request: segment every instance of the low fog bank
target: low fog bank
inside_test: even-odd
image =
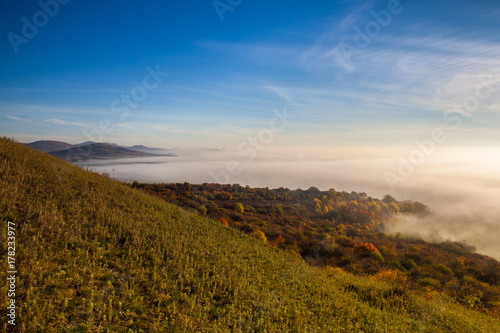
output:
[[[420,236],[426,240],[437,241],[447,240],[462,241],[475,247],[478,252],[500,259],[500,163],[498,149],[450,149],[439,152],[419,166],[409,175],[398,178],[398,182],[390,184],[386,179],[387,173],[400,176],[397,169],[402,165],[396,154],[376,153],[341,154],[314,156],[275,154],[261,155],[251,161],[246,161],[238,156],[219,151],[207,154],[120,160],[116,161],[91,161],[82,165],[101,173],[107,173],[118,180],[130,182],[134,181],[155,183],[188,182],[193,183],[216,182],[274,188],[280,187],[308,189],[312,185],[324,190],[334,188],[339,191],[349,191],[364,192],[371,196],[380,198],[391,193],[396,199],[419,201],[429,206],[433,214],[424,218],[401,217],[398,222],[390,227],[389,231]]]
[[[402,216],[398,222],[390,226],[388,231],[419,236],[430,241],[440,241],[447,240],[464,242],[475,247],[477,252],[488,255],[500,260],[500,188],[498,175],[484,176],[461,174],[453,170],[443,170],[441,174],[435,173],[425,177],[416,177],[413,183],[402,189],[407,192],[412,199],[420,201],[426,204],[431,208],[432,214],[422,218],[411,216]]]

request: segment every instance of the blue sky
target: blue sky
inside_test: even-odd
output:
[[[236,151],[239,142],[269,126],[274,110],[285,110],[294,116],[285,129],[274,135],[274,149],[303,150],[334,147],[373,147],[412,146],[416,139],[428,138],[434,129],[442,128],[448,136],[447,146],[499,146],[500,134],[500,3],[496,1],[426,1],[422,0],[360,1],[246,1],[228,0],[215,1],[112,1],[42,0],[52,15],[45,14],[39,2],[4,0],[0,6],[0,134],[25,142],[43,139],[53,139],[75,143],[94,139],[127,145],[138,144],[160,147],[221,147]],[[137,93],[128,108],[128,116],[115,110],[124,104],[121,97],[133,92]],[[26,35],[25,21],[39,24],[37,35]],[[151,69],[166,73],[156,82],[150,73]],[[144,89],[144,79],[151,89]]]

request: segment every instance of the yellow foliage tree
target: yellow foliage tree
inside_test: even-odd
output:
[[[249,234],[253,237],[264,242],[265,243],[267,242],[267,238],[264,232],[258,229],[255,229]]]

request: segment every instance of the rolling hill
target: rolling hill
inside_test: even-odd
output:
[[[449,302],[444,298],[436,297],[429,299],[407,292],[394,285],[346,273],[339,269],[313,267],[287,253],[212,220],[197,215],[116,181],[82,169],[3,137],[0,141],[0,220],[3,226],[12,221],[16,231],[16,258],[18,277],[16,286],[17,330],[24,332],[494,332],[500,331],[500,320]],[[6,267],[6,227],[3,227],[1,266]],[[3,282],[0,292],[6,296],[8,286]],[[8,299],[3,297],[3,305],[7,306]],[[5,322],[2,331],[10,329]]]
[[[26,144],[28,146],[43,152],[54,152],[69,149],[75,147],[74,145],[65,142],[48,140],[40,140],[42,141],[38,141]]]
[[[166,149],[158,148],[152,148],[142,145],[133,145],[135,146],[128,147],[128,149],[136,151],[144,152],[153,154],[166,155],[171,156],[175,156],[174,154],[167,152],[167,150]]]
[[[141,145],[137,145],[130,147],[121,146],[113,143],[101,143],[90,141],[84,142],[74,145],[64,142],[48,140],[43,140],[25,144],[28,146],[37,150],[48,153],[58,158],[66,160],[70,162],[81,161],[92,159],[111,159],[126,158],[143,157],[166,156],[176,156],[167,150],[159,148],[152,148]]]
[[[102,143],[92,143],[94,144],[89,144],[58,151],[50,152],[52,156],[70,161],[86,160],[91,159],[115,159],[120,158],[143,157],[153,157],[158,155],[143,152]]]

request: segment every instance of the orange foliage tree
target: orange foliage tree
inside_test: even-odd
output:
[[[229,225],[226,219],[223,218],[219,218],[219,222],[226,227],[229,227]]]
[[[377,254],[381,256],[381,254],[377,248],[371,243],[359,243],[355,245],[354,248],[355,253],[356,253],[363,256],[369,256],[375,254]]]
[[[270,242],[270,245],[275,247],[279,247],[280,244],[284,244],[285,242],[285,240],[283,236],[281,235],[280,235],[274,239],[274,240]]]

